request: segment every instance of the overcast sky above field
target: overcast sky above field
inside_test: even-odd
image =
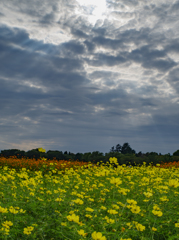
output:
[[[0,0],[0,150],[16,148],[25,151],[40,147],[50,150],[69,151],[75,153],[79,152],[83,153],[97,151],[105,153],[109,152],[112,146],[121,145],[127,141],[136,152],[142,151],[144,153],[153,151],[164,154],[171,153],[179,149],[179,0],[89,0],[10,0],[6,1]]]

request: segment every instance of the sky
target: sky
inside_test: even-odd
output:
[[[179,16],[179,0],[88,0],[10,0],[6,1],[0,0],[0,140],[0,149],[18,149],[27,151],[32,149],[41,147],[47,150],[69,151],[75,153],[81,153],[97,151],[107,153],[118,144],[123,145],[126,141],[137,152],[155,152],[163,154],[172,153],[179,149]]]

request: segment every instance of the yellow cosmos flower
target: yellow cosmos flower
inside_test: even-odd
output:
[[[160,217],[164,214],[160,211],[157,211],[153,210],[152,212],[153,214],[158,216]]]
[[[96,231],[92,233],[92,238],[95,240],[106,240],[106,237],[101,235],[103,234],[99,232],[97,232]]]
[[[123,182],[119,179],[121,178],[116,178],[112,177],[110,181],[110,183],[118,185],[122,183]]]
[[[79,216],[77,216],[74,214],[70,215],[68,215],[67,218],[69,221],[73,221],[78,223],[79,221]]]
[[[133,204],[136,205],[137,203],[138,202],[132,199],[130,200],[131,199],[127,199],[127,201],[129,204]]]
[[[179,229],[179,223],[175,223],[175,227],[178,227]]]
[[[41,152],[46,152],[46,150],[42,148],[38,148],[38,151]]]
[[[85,230],[80,230],[76,232],[80,233],[78,234],[84,237],[88,234],[83,231]]]
[[[151,198],[149,197],[153,196],[153,194],[149,192],[145,192],[143,193],[146,197]]]
[[[93,212],[94,210],[93,209],[88,207],[87,209],[86,207],[86,211],[88,211]]]
[[[145,230],[145,226],[142,225],[138,223],[137,225],[136,223],[136,227],[138,231],[142,231]]]
[[[170,179],[168,185],[171,187],[177,188],[179,185],[179,184],[178,180],[174,179]]]
[[[2,223],[2,227],[3,226],[7,228],[10,228],[8,227],[13,225],[14,224],[10,221],[4,221],[6,222]]]
[[[111,214],[115,214],[119,213],[115,210],[111,209],[111,210],[106,211]]]
[[[134,205],[134,206],[131,207],[131,212],[136,213],[136,214],[140,212],[141,211],[139,206]]]

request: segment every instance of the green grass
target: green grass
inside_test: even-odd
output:
[[[32,240],[36,239],[43,240],[78,240],[82,239],[109,240],[120,240],[124,239],[141,240],[179,240],[179,171],[177,168],[165,169],[154,167],[131,167],[119,166],[116,170],[111,167],[102,166],[100,167],[89,167],[87,170],[82,167],[75,171],[72,169],[63,174],[54,170],[43,176],[41,171],[31,172],[28,170],[23,169],[18,173],[14,170],[7,167],[1,168],[0,173],[0,239],[5,240]]]

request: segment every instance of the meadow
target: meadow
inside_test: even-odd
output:
[[[179,172],[178,163],[167,164],[146,167],[144,162],[142,166],[130,167],[124,165],[114,168],[113,165],[117,165],[117,158],[110,158],[108,164],[95,165],[90,163],[63,161],[46,161],[46,159],[34,160],[25,160],[11,159],[0,158],[0,239],[5,240],[81,240],[151,240],[179,240]]]

